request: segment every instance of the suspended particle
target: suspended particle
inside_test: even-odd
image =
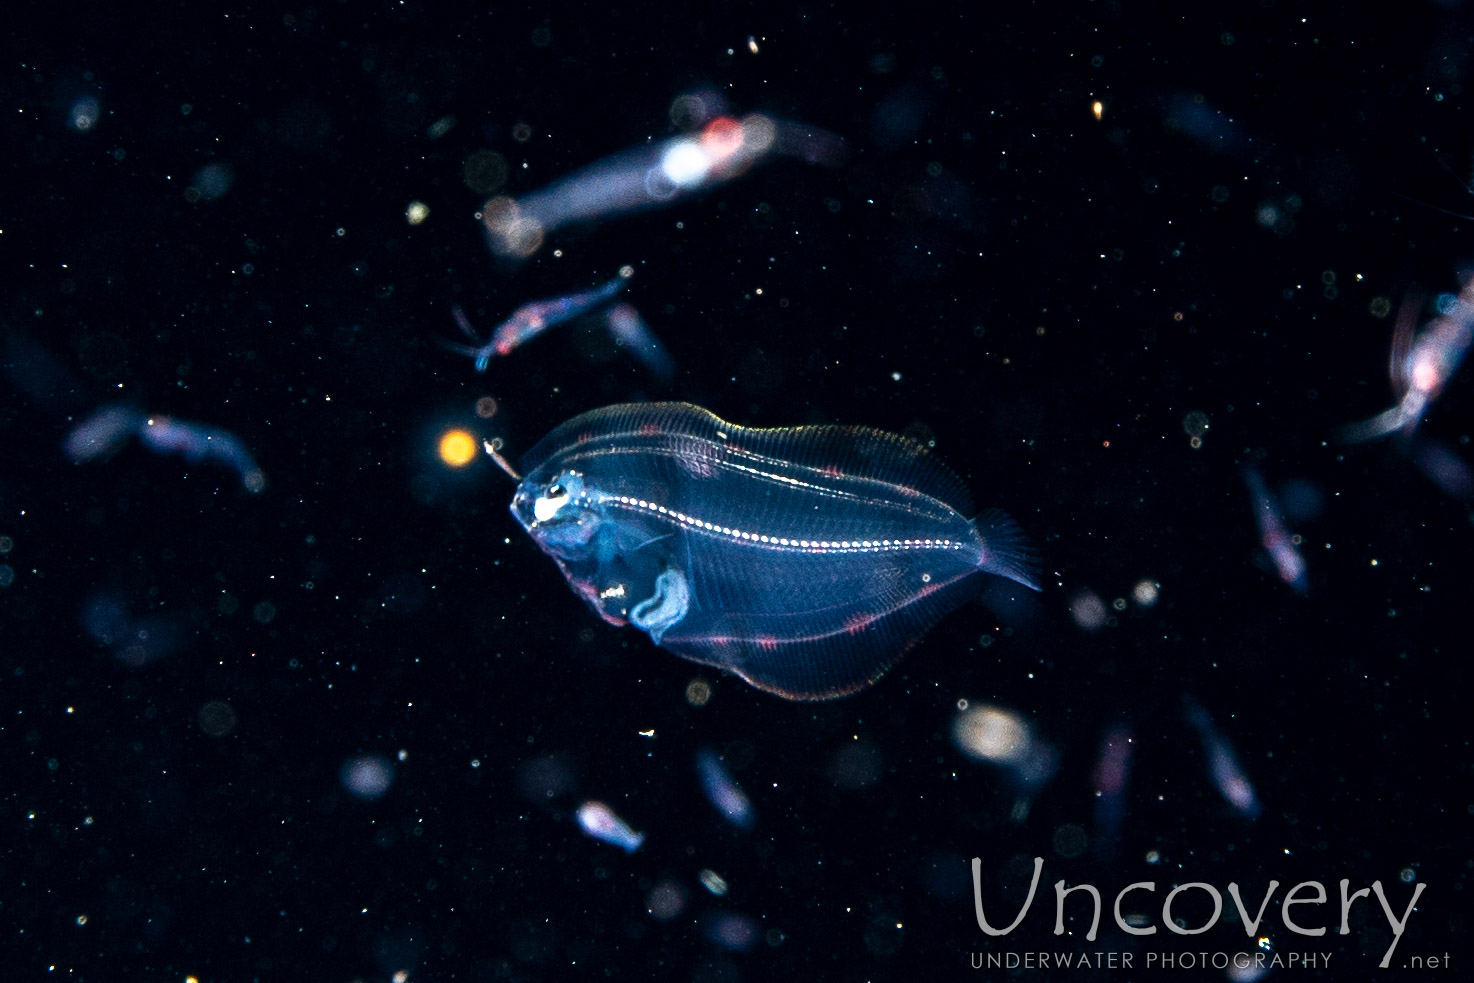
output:
[[[1087,846],[1088,840],[1085,830],[1082,826],[1075,824],[1062,824],[1054,830],[1052,838],[1052,846],[1056,854],[1063,858],[1072,859],[1083,854]]]
[[[666,879],[654,885],[646,896],[646,909],[648,914],[657,921],[666,922],[678,917],[686,906],[687,893],[680,885]]]
[[[1005,768],[1019,784],[1027,786],[1040,784],[1052,777],[1055,766],[1054,751],[1035,735],[1033,728],[1021,714],[999,707],[982,704],[973,706],[956,717],[953,728],[953,738],[958,748],[971,757]]]
[[[341,767],[339,777],[342,785],[352,796],[365,801],[374,801],[386,794],[392,784],[394,775],[393,766],[387,758],[381,755],[360,755],[348,759]]]
[[[756,943],[760,935],[756,923],[748,916],[731,912],[719,912],[703,917],[700,924],[703,933],[708,940],[728,950],[741,952],[750,950]]]
[[[207,702],[200,708],[197,717],[201,730],[211,737],[224,737],[235,728],[237,721],[236,713],[229,703],[221,700],[212,700]]]
[[[1203,438],[1211,425],[1208,416],[1200,411],[1192,411],[1185,416],[1182,424],[1184,432],[1188,435],[1190,446],[1194,449],[1199,449],[1202,445]]]
[[[101,107],[100,100],[91,95],[83,95],[74,100],[70,107],[68,115],[68,124],[75,131],[79,133],[89,132],[97,126],[101,117]]]
[[[1097,594],[1087,589],[1075,595],[1069,603],[1070,616],[1082,630],[1093,632],[1105,627],[1109,616],[1105,603]]]
[[[579,807],[576,816],[579,826],[587,835],[623,849],[627,853],[634,853],[644,842],[644,834],[634,830],[602,802],[588,801]]]
[[[462,181],[472,191],[489,198],[501,190],[505,184],[509,173],[509,166],[505,157],[495,151],[481,150],[468,155],[462,166]]]
[[[719,757],[711,750],[702,750],[697,753],[696,764],[703,790],[708,800],[730,823],[741,829],[748,829],[753,823],[753,811],[747,795],[735,781]]]

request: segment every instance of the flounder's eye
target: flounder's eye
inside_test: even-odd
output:
[[[546,522],[554,518],[561,509],[569,500],[569,492],[566,486],[559,482],[553,482],[533,503],[534,519],[539,522]]]

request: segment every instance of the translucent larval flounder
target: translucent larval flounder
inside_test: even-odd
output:
[[[527,454],[511,511],[543,551],[556,561],[571,587],[607,622],[641,628],[658,645],[695,662],[731,671],[759,688],[794,700],[822,700],[855,692],[875,682],[941,617],[972,594],[975,574],[994,574],[1038,590],[1035,558],[1017,524],[997,510],[968,520],[968,494],[961,481],[918,444],[898,435],[861,427],[822,426],[758,429],[729,424],[702,408],[682,403],[614,405],[583,414],[556,428]]]

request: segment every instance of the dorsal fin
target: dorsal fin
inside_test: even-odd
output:
[[[971,496],[960,478],[932,455],[929,449],[909,438],[873,428],[851,426],[821,425],[774,428],[754,428],[728,423],[708,411],[688,403],[619,404],[587,412],[560,425],[540,441],[521,459],[523,474],[529,474],[563,449],[593,439],[670,434],[699,439],[809,469],[819,474],[836,473],[913,489],[944,503],[965,516],[972,512]]]

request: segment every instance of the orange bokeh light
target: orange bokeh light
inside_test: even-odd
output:
[[[475,438],[467,431],[460,429],[453,429],[444,433],[439,440],[438,453],[442,462],[452,467],[458,468],[466,466],[475,458],[477,446]]]

